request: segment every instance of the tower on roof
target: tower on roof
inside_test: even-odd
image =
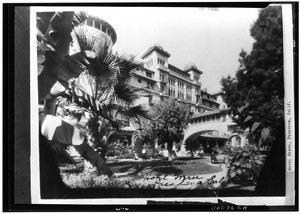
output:
[[[158,44],[155,44],[155,45],[149,48],[141,57],[144,61],[145,67],[149,69],[159,69],[163,70],[160,72],[168,72],[168,59],[171,55],[165,50],[164,50],[162,46]],[[157,75],[159,75],[158,73]]]
[[[95,16],[89,15],[87,19],[85,21],[85,25],[87,26],[94,27],[92,28],[97,29],[103,32],[110,37],[114,45],[116,43],[117,39],[117,35],[113,27],[106,21],[102,19]]]
[[[199,70],[195,64],[190,62],[191,63],[189,63],[184,67],[184,71],[190,74],[191,79],[198,83],[200,83],[200,77],[202,73],[203,75],[203,72]]]

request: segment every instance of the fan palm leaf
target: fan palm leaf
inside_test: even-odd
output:
[[[58,12],[54,13],[49,22],[49,14],[45,13],[40,13],[38,18],[42,24],[49,23],[44,35],[40,29],[38,29],[38,38],[37,42],[39,54],[44,54],[45,57],[39,57],[40,60],[44,60],[43,62],[39,62],[41,72],[39,72],[39,99],[44,98],[49,92],[58,79],[61,78],[66,81],[73,77],[75,77],[79,74],[68,69],[62,64],[63,58],[67,55],[69,51],[69,47],[71,40],[70,34],[74,26],[80,24],[87,17],[86,13],[82,12]]]

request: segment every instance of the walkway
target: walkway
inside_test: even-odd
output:
[[[182,189],[189,190],[198,188],[209,189],[218,188],[221,184],[221,182],[225,179],[226,175],[226,168],[225,164],[220,164],[220,167],[222,167],[222,171],[214,173],[190,176],[169,174],[171,175],[161,174],[151,174],[143,175],[143,178],[135,179],[135,182],[144,186],[148,186],[149,184],[152,188],[159,189]],[[126,175],[130,175],[125,173],[116,173],[116,176],[122,179],[126,179]],[[203,163],[213,166],[219,166],[216,164],[210,164],[210,158],[203,159]]]

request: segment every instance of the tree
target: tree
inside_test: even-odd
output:
[[[151,127],[151,131],[157,140],[158,144],[163,145],[167,143],[168,154],[169,160],[172,160],[172,151],[173,143],[178,143],[182,141],[184,137],[184,131],[188,124],[191,113],[189,107],[186,105],[180,104],[174,100],[166,100],[159,103],[153,105],[150,111],[150,116],[152,119]]]
[[[135,154],[137,157],[141,157],[142,155],[142,150],[144,146],[148,146],[148,147],[153,149],[153,154],[155,149],[155,144],[156,140],[155,131],[153,128],[152,120],[150,119],[142,119],[139,124],[139,127],[132,137],[134,147],[133,147]]]
[[[198,142],[191,140],[189,140],[189,139],[185,141],[185,147],[186,151],[189,151],[189,154],[192,156],[190,157],[194,157],[194,153],[198,150],[199,150],[200,146],[198,143]]]
[[[273,6],[260,10],[258,19],[254,23],[250,31],[252,36],[255,40],[250,55],[243,51],[241,52],[239,60],[240,64],[235,77],[222,78],[221,82],[223,91],[225,92],[225,99],[232,112],[234,121],[242,128],[249,128],[259,146],[264,143],[270,144],[271,148],[268,157],[260,174],[258,180],[256,190],[260,194],[284,194],[285,188],[285,156],[284,152],[285,148],[284,109],[284,104],[283,100],[284,96],[283,73],[284,75],[283,62],[283,44],[281,7],[277,6]]]
[[[281,7],[276,6],[263,9],[259,12],[259,17],[252,26],[250,31],[252,36],[255,40],[250,54],[248,54],[242,49],[239,58],[240,65],[234,78],[230,76],[221,79],[222,90],[225,92],[225,100],[231,109],[234,116],[234,121],[244,129],[249,128],[259,145],[270,142],[275,135],[283,120],[283,99],[284,95],[283,78],[283,51],[282,26]]]

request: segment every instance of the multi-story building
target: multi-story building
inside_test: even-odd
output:
[[[203,72],[197,68],[196,64],[189,63],[182,69],[179,68],[169,63],[170,54],[159,45],[154,45],[147,50],[142,56],[144,62],[143,66],[132,71],[132,78],[131,80],[133,85],[138,88],[143,89],[146,95],[140,97],[137,104],[145,104],[149,107],[152,103],[171,98],[175,99],[179,102],[188,105],[195,115],[207,112],[218,110],[220,107],[218,100],[221,94],[219,93],[213,95],[207,92],[207,90],[201,88],[201,76]],[[110,24],[103,20],[93,16],[89,16],[89,18],[85,21],[85,25],[91,28],[90,30],[94,35],[101,36],[108,36],[110,41],[114,45],[117,39],[116,32]],[[126,136],[129,144],[131,141],[131,135],[136,129],[135,124],[130,121],[126,118],[121,118],[123,125],[122,131],[124,136]]]
[[[171,55],[160,46],[156,45],[147,50],[142,56],[144,62],[144,66],[133,71],[132,85],[143,89],[148,95],[143,97],[138,102],[145,104],[150,104],[154,102],[158,102],[166,98],[171,98],[175,99],[179,102],[190,106],[190,108],[193,112],[198,113],[215,110],[219,108],[219,105],[216,100],[216,96],[211,95],[205,90],[201,90],[201,76],[203,72],[197,68],[197,66],[191,63],[187,64],[183,70],[169,63],[168,60]]]

